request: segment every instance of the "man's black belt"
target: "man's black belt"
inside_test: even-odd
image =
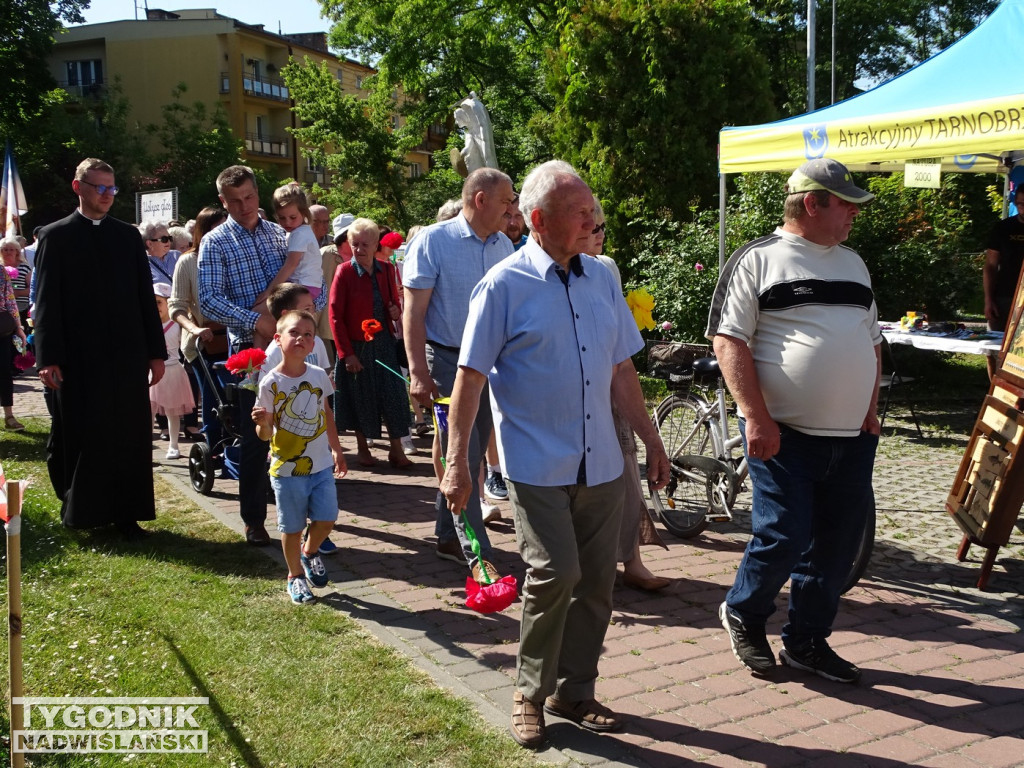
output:
[[[456,353],[460,353],[460,347],[455,347],[446,345],[427,339],[426,343],[431,345],[433,347],[446,351]]]

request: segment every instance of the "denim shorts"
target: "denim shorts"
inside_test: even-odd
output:
[[[339,513],[336,488],[332,466],[308,476],[269,477],[275,494],[277,510],[278,530],[283,533],[299,533],[306,525],[306,520],[336,522]]]

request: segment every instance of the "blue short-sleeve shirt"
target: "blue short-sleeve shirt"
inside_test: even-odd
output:
[[[643,340],[611,272],[596,259],[579,258],[579,273],[569,271],[567,286],[556,272],[557,265],[532,237],[524,247],[488,273],[473,292],[458,364],[488,375],[493,416],[504,473],[512,480],[546,487],[577,484],[581,462],[585,459],[587,486],[611,481],[622,475],[623,463],[611,411],[611,381],[614,367],[642,348]]]
[[[403,264],[402,273],[404,286],[413,289],[433,289],[424,319],[427,340],[451,347],[459,347],[465,326],[471,293],[487,271],[514,252],[512,242],[501,232],[494,233],[482,241],[475,233],[461,212],[456,218],[431,226],[417,235],[410,245]]]

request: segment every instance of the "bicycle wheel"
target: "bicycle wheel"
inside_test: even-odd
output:
[[[876,509],[874,499],[872,495],[871,506],[863,533],[853,560],[849,574],[841,592],[845,593],[854,587],[863,575],[869,562],[873,549],[876,527]]]
[[[709,486],[706,476],[685,473],[673,463],[671,480],[663,489],[650,491],[655,510],[668,531],[681,538],[691,538],[701,533],[708,525],[706,517],[709,510]],[[655,409],[654,419],[670,460],[681,455],[697,455],[715,458],[708,424],[701,421],[701,403],[692,396],[682,397],[674,395],[662,401]]]

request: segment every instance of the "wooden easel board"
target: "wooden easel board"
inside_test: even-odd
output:
[[[1014,384],[996,378],[982,405],[952,489],[947,499],[946,508],[973,543],[989,546],[1002,546],[1007,543],[1024,500],[1024,461],[1021,457],[1021,449],[1024,444],[1024,392]]]

